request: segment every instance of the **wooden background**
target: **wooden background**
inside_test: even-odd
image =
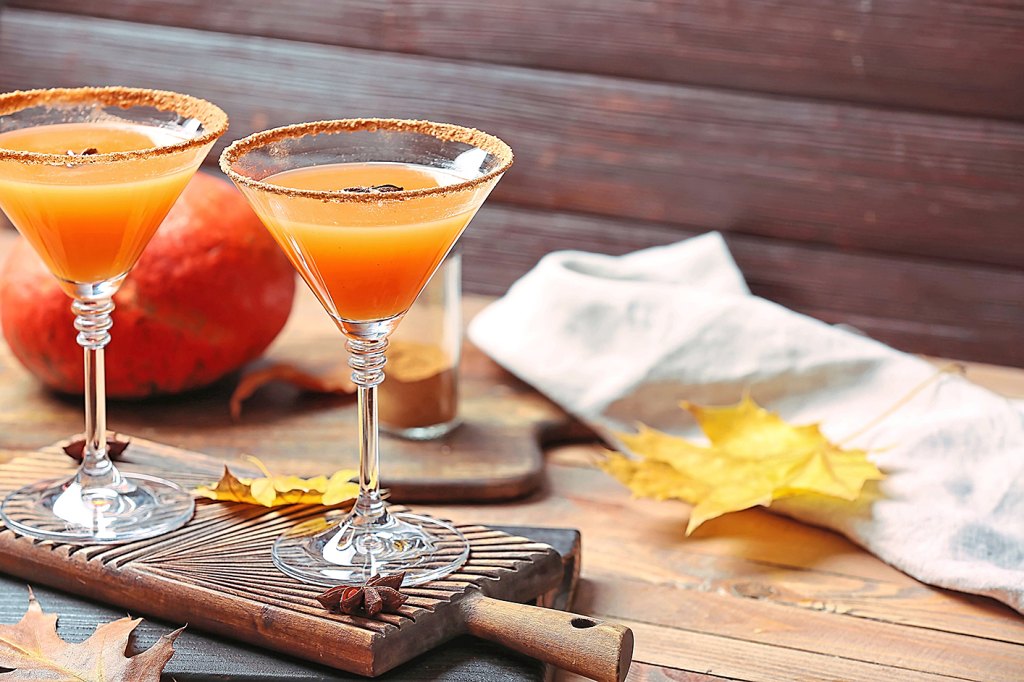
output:
[[[498,294],[549,250],[568,247],[616,253],[673,241],[711,228],[723,231],[754,292],[826,320],[848,322],[899,348],[1024,367],[1024,81],[1024,0],[526,0],[498,3],[457,0],[217,0],[10,0],[0,12],[0,89],[87,84],[124,84],[183,90],[219,102],[233,117],[229,140],[274,125],[319,118],[372,115],[433,118],[473,124],[509,140],[520,158],[464,240],[469,291]]]

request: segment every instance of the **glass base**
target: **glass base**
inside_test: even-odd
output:
[[[117,489],[108,488],[92,489],[85,494],[76,480],[38,482],[12,492],[0,505],[0,518],[7,527],[20,534],[54,542],[74,544],[119,544],[158,536],[181,527],[192,518],[195,505],[190,493],[173,483],[159,478],[139,474],[121,473],[122,483]]]
[[[431,517],[405,512],[386,512],[386,516],[379,522],[363,525],[352,522],[352,514],[339,523],[322,518],[300,524],[280,536],[273,547],[273,562],[282,572],[303,582],[327,586],[348,585],[361,585],[377,574],[385,575],[405,572],[404,586],[419,585],[452,573],[465,563],[469,553],[469,541],[451,524]]]
[[[406,428],[391,426],[382,422],[380,424],[381,431],[389,435],[407,440],[420,441],[432,440],[440,438],[450,433],[462,423],[461,419],[457,417],[447,422],[427,426]]]

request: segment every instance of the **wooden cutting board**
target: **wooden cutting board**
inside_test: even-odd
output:
[[[374,618],[327,614],[314,598],[322,589],[297,582],[273,568],[270,551],[274,540],[286,527],[323,514],[324,509],[292,506],[273,509],[199,501],[195,518],[182,529],[155,539],[118,546],[75,547],[35,541],[0,529],[0,571],[25,579],[82,594],[138,613],[190,626],[361,675],[377,676],[460,634],[469,633],[599,680],[623,681],[632,656],[632,634],[627,628],[564,612],[520,604],[556,588],[565,575],[560,557],[551,547],[480,526],[459,526],[472,545],[468,562],[450,577],[405,590],[411,597],[398,614],[381,614]],[[135,438],[120,465],[126,470],[166,477],[188,488],[216,479],[223,465],[218,460]],[[75,466],[65,455],[50,451],[17,457],[0,467],[0,496],[29,482],[72,473]]]
[[[500,501],[522,497],[536,490],[543,479],[543,446],[562,437],[570,420],[561,410],[497,366],[467,342],[462,366],[460,413],[465,423],[446,438],[428,442],[415,442],[384,436],[381,445],[383,482],[398,502]],[[235,461],[240,453],[256,454],[277,470],[280,459],[288,458],[288,473],[309,475],[358,466],[356,414],[351,398],[309,395],[283,384],[268,385],[245,403],[240,422],[231,419],[228,400],[237,381],[236,375],[208,389],[179,396],[131,402],[111,401],[108,410],[108,428]],[[33,450],[82,430],[82,399],[57,396],[45,389],[19,365],[0,339],[0,449]],[[291,363],[317,370],[343,364],[346,360],[342,337],[304,285],[299,287],[289,324],[269,351],[266,361]],[[117,362],[117,312],[107,366]],[[69,316],[66,342],[74,345],[74,333]],[[0,239],[0,260],[5,250],[5,240]],[[281,451],[281,442],[289,443],[287,452]]]
[[[163,670],[163,678],[180,682],[201,682],[213,679],[237,682],[349,682],[360,679],[357,675],[274,654],[268,651],[200,632],[189,626],[175,641],[175,653]],[[555,668],[490,642],[462,635],[385,674],[379,679],[393,682],[551,682]],[[57,633],[64,641],[81,642],[92,634],[99,625],[126,616],[126,611],[36,584],[31,585],[44,612],[58,614]],[[562,583],[557,589],[538,598],[537,603],[550,608],[568,609],[572,603],[579,571],[580,534],[576,530],[517,527],[498,527],[501,531],[551,545],[561,556],[564,570]],[[15,623],[21,619],[26,609],[28,592],[25,580],[0,574],[0,623]],[[146,619],[135,630],[126,655],[133,655],[149,648],[163,635],[178,628],[175,624]]]

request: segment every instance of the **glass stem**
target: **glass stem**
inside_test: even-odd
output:
[[[360,492],[354,507],[351,521],[360,525],[383,523],[387,521],[387,513],[380,490],[379,457],[378,443],[379,439],[377,396],[377,386],[384,380],[385,351],[388,345],[387,338],[371,340],[349,339],[346,346],[350,354],[349,365],[353,369],[352,378],[357,387],[358,424],[360,455],[359,480]]]
[[[121,485],[121,477],[109,458],[106,436],[104,349],[111,339],[109,331],[112,326],[111,312],[115,309],[112,300],[108,298],[74,300],[72,310],[76,314],[75,327],[78,331],[77,342],[84,348],[85,388],[85,443],[82,463],[76,478],[82,488],[115,487]]]

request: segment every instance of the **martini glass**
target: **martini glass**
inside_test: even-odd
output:
[[[272,553],[281,571],[305,582],[330,585],[363,583],[376,574],[406,573],[406,584],[416,585],[455,571],[468,557],[468,542],[452,525],[426,516],[390,510],[381,497],[379,473],[377,387],[382,382],[388,338],[512,161],[512,152],[505,142],[479,131],[446,124],[386,119],[353,119],[302,124],[261,132],[234,143],[221,155],[221,168],[239,186],[287,256],[344,335],[357,392],[359,421],[360,493],[352,511],[339,522],[321,518],[297,526],[278,538]]]
[[[71,544],[113,544],[154,537],[179,527],[190,519],[195,508],[190,494],[169,481],[145,475],[121,473],[109,460],[105,418],[104,350],[110,339],[112,298],[167,213],[218,137],[227,129],[225,113],[206,101],[175,93],[129,88],[77,88],[13,92],[0,95],[0,207],[31,245],[72,300],[78,342],[84,349],[85,383],[85,440],[82,463],[76,475],[68,480],[39,482],[14,491],[3,501],[0,516],[8,528],[36,538]]]

